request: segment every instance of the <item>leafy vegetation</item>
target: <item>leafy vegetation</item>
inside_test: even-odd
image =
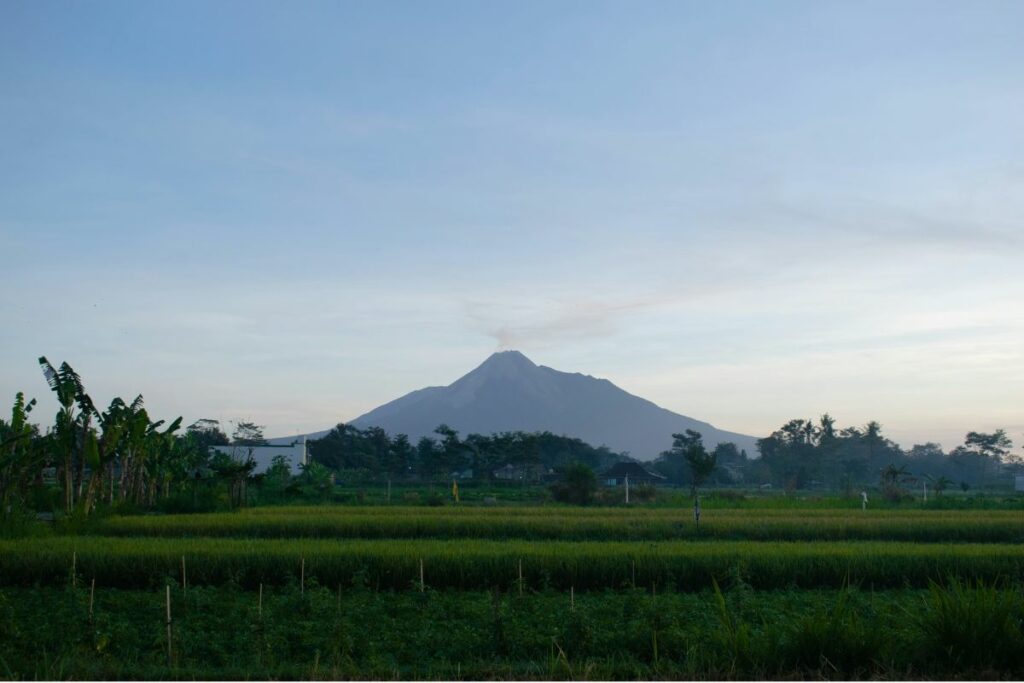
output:
[[[95,577],[102,585],[153,586],[178,573],[183,556],[194,566],[190,579],[199,585],[234,581],[253,588],[260,582],[282,584],[303,572],[326,585],[348,584],[358,574],[365,574],[378,586],[401,590],[419,580],[420,561],[424,566],[426,584],[436,587],[468,589],[508,588],[517,580],[520,563],[527,585],[592,590],[615,589],[634,582],[695,591],[726,575],[740,562],[748,573],[747,581],[757,589],[840,586],[846,579],[876,586],[924,585],[949,575],[970,579],[1022,578],[1024,547],[1018,544],[924,544],[885,542],[823,542],[809,543],[726,541],[651,542],[595,542],[390,539],[372,540],[55,537],[0,541],[0,574],[6,584],[66,583],[73,564],[85,579]]]
[[[718,590],[683,593],[630,589],[570,596],[561,592],[434,591],[379,592],[365,582],[329,587],[309,581],[304,588],[295,584],[250,591],[236,587],[172,586],[172,636],[168,658],[164,590],[129,591],[98,586],[90,600],[90,588],[0,588],[0,669],[6,678],[83,679],[347,679],[537,679],[964,678],[1019,677],[1022,673],[1019,591],[963,584],[937,584],[929,590],[864,591],[854,588],[818,591],[751,591],[740,583]],[[959,605],[990,604],[983,616],[998,616],[995,626],[948,609],[947,600]],[[962,624],[961,629],[935,631],[942,623]]]

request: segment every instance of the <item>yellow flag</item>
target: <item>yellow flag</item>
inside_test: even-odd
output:
[[[459,502],[459,494],[457,482],[453,478],[452,489],[452,494],[455,502]]]

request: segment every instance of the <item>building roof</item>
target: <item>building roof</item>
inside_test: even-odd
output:
[[[639,462],[618,462],[599,476],[602,478],[621,478],[630,477],[639,479],[643,478],[665,480],[664,476],[652,472],[643,467]]]

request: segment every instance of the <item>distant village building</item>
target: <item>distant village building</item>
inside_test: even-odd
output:
[[[664,484],[667,480],[664,476],[651,472],[638,463],[634,462],[621,462],[614,465],[598,477],[608,486],[617,486],[624,485],[627,476],[631,485],[644,483],[649,484]]]
[[[541,464],[520,465],[506,464],[506,465],[493,471],[492,475],[496,480],[511,481],[540,481],[551,472]]]
[[[732,482],[737,483],[742,483],[744,480],[744,474],[742,465],[731,463],[726,463],[722,465],[722,469],[726,472]]]
[[[289,445],[270,445],[258,446],[236,445],[224,445],[210,446],[209,451],[211,456],[218,453],[224,454],[239,462],[245,462],[250,456],[256,463],[254,474],[265,473],[271,466],[276,456],[283,456],[287,463],[292,474],[298,474],[302,466],[308,465],[308,459],[305,436]]]

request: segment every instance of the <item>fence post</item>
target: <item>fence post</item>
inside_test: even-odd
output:
[[[93,621],[94,607],[95,579],[93,577],[91,584],[90,594],[89,609],[89,619],[90,625]]]
[[[166,592],[166,621],[168,662],[168,666],[170,666],[172,662],[172,622],[171,611],[170,588],[169,584],[165,586]]]
[[[419,562],[420,578],[420,591],[422,594],[425,590],[424,573],[424,562],[421,557]]]

